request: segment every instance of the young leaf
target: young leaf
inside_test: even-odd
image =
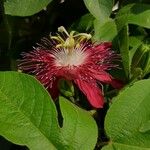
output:
[[[112,11],[113,4],[113,0],[98,0],[92,1],[94,0],[84,0],[84,2],[86,6],[90,12],[94,17],[102,22],[106,22],[104,21],[107,20],[109,17]]]
[[[5,14],[8,14],[14,16],[30,16],[34,14],[39,12],[40,11],[49,4],[52,0],[41,0],[43,1],[35,0],[6,0],[6,2],[4,2]]]
[[[107,146],[102,149],[105,150],[114,150],[118,149],[125,150],[146,150],[150,149],[150,136],[149,132],[142,133],[141,130],[141,126],[143,130],[148,130],[149,123],[150,109],[150,104],[149,100],[150,96],[150,80],[148,79],[146,80],[142,80],[137,82],[130,87],[127,88],[118,95],[113,101],[114,101],[108,112],[106,116],[105,125],[106,132],[107,134],[110,138],[110,142]]]
[[[0,75],[0,135],[12,142],[21,145],[26,145],[29,149],[34,150],[38,150],[45,149],[43,150],[64,149],[68,150],[73,149],[79,149],[84,150],[87,146],[91,149],[93,149],[96,143],[97,137],[97,127],[95,122],[88,112],[84,111],[65,99],[61,97],[60,100],[60,107],[64,121],[62,128],[60,128],[57,119],[57,112],[54,104],[52,100],[47,92],[42,85],[37,82],[33,77],[21,73],[13,72],[1,72]],[[85,144],[86,140],[88,143]]]
[[[94,39],[98,41],[112,41],[117,34],[118,34],[117,29],[117,27],[114,20],[110,19],[103,24],[101,24],[99,20],[95,19],[94,24],[95,33],[94,35]]]

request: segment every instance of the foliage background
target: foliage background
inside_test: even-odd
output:
[[[69,30],[76,30],[79,32],[87,32],[93,34],[93,41],[101,42],[106,41],[111,41],[113,44],[113,49],[120,53],[122,60],[120,63],[120,70],[110,72],[117,78],[123,81],[126,87],[122,92],[122,94],[114,98],[114,103],[108,113],[106,120],[106,129],[107,133],[113,142],[103,149],[135,149],[141,148],[140,149],[150,148],[149,125],[149,118],[150,112],[147,108],[149,104],[150,95],[149,91],[150,63],[150,40],[149,36],[150,32],[150,0],[121,0],[117,1],[109,0],[63,0],[65,1],[55,0],[32,1],[24,0],[1,0],[0,3],[0,71],[17,71],[17,61],[20,57],[20,53],[26,51],[30,51],[35,44],[40,41],[43,36],[47,36],[51,33],[55,33],[58,27],[62,25],[66,27]],[[103,146],[108,139],[104,131],[104,120],[106,111],[109,107],[110,103],[107,103],[103,110],[97,110],[99,118],[97,121],[99,128],[99,140],[100,144],[97,149]],[[1,144],[4,150],[23,149],[23,148],[15,145],[1,138]],[[117,130],[122,128],[121,123],[124,121],[129,122],[132,126],[125,126],[123,131]],[[106,86],[106,92],[110,93],[105,97],[109,99],[117,94],[107,91],[107,87]],[[118,3],[118,8],[114,10],[114,6]],[[136,125],[134,126],[132,120],[134,120]],[[121,143],[126,146],[122,148]],[[144,141],[140,143],[140,142],[143,137]],[[116,134],[120,138],[116,139]],[[132,98],[127,96],[129,93]],[[131,142],[127,140],[132,138]],[[116,115],[120,113],[120,117]],[[125,120],[121,120],[123,116]],[[140,137],[135,139],[132,137]],[[135,129],[140,128],[140,131]],[[134,110],[136,104],[136,110]],[[128,109],[128,112],[124,111]],[[132,119],[132,113],[134,114]],[[140,116],[137,119],[136,116]],[[130,146],[134,144],[134,147]],[[144,90],[141,89],[142,86]],[[132,130],[135,132],[130,132]]]

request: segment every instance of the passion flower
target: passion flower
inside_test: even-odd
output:
[[[57,85],[59,79],[63,79],[71,81],[79,87],[79,88],[84,94],[91,105],[96,108],[102,108],[104,103],[104,98],[101,86],[102,86],[102,83],[114,84],[114,81],[111,75],[107,71],[113,68],[116,68],[117,65],[113,64],[113,60],[114,61],[118,60],[118,55],[114,53],[111,49],[111,42],[106,42],[98,44],[92,43],[90,34],[82,33],[77,33],[73,31],[69,33],[65,30],[65,28],[61,26],[58,29],[59,34],[55,36],[50,36],[50,38],[43,38],[41,43],[31,51],[27,53],[22,54],[23,58],[19,65],[19,69],[29,73],[34,74],[39,81],[45,86],[53,97],[57,95],[58,89]]]

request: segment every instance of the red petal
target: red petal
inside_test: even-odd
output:
[[[107,74],[96,74],[98,75],[94,75],[96,79],[102,82],[109,83],[111,82],[111,76]]]
[[[124,85],[122,81],[117,79],[112,79],[111,83],[110,83],[114,88],[119,89],[123,88]]]
[[[101,91],[96,85],[95,83],[95,86],[90,84],[90,83],[77,79],[76,81],[75,79],[75,82],[83,93],[86,95],[89,102],[93,107],[98,108],[102,108],[104,103],[104,98]]]
[[[93,77],[98,80],[105,83],[111,83],[112,79],[111,75],[110,75],[106,72],[105,71],[101,72],[95,71],[97,70],[91,69],[89,67],[89,71],[91,71]]]

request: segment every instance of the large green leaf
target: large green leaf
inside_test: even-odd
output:
[[[5,14],[8,14],[14,16],[29,16],[39,12],[40,11],[49,4],[52,0],[6,0],[5,4],[4,2]]]
[[[56,118],[57,114],[56,115],[55,107],[44,88],[38,84],[36,80],[31,77],[27,75],[22,74],[13,72],[0,73],[0,134],[15,143],[22,145],[27,145],[31,149],[35,149],[39,150],[43,148],[48,150],[56,148],[51,140],[50,136],[56,136],[59,140],[58,131],[58,127]]]
[[[118,25],[118,30],[120,30],[124,25],[129,24],[133,24],[141,26],[146,28],[150,28],[150,5],[146,4],[130,4],[126,6],[121,9],[120,10],[116,17],[116,21]]]
[[[142,80],[137,82],[120,93],[115,99],[106,116],[105,125],[106,132],[107,134],[110,138],[110,142],[107,146],[102,149],[105,150],[149,150],[150,148],[150,124],[149,120],[150,120],[150,90],[150,80],[148,79],[146,80]]]
[[[90,114],[76,106],[72,104],[66,99],[62,97],[60,97],[60,105],[62,113],[63,119],[64,117],[63,124],[63,128],[61,128],[61,133],[63,137],[64,143],[66,143],[66,148],[69,150],[74,150],[72,149],[81,150],[93,150],[97,140],[97,127],[93,119],[90,115]]]
[[[63,124],[60,128],[57,119],[57,112],[54,104],[49,95],[42,85],[36,81],[33,77],[21,73],[13,72],[1,72],[0,75],[0,135],[13,142],[20,145],[25,145],[32,150],[42,150],[40,149],[48,150],[59,149],[64,150],[77,149],[86,150],[87,148],[92,150],[96,144],[97,138],[97,128],[96,124],[94,120],[89,113],[81,109],[74,105],[70,102],[62,97],[60,97],[60,107],[62,114],[63,120]]]
[[[91,0],[84,0],[84,2],[86,6],[90,12],[94,17],[102,22],[105,22],[105,19],[106,21],[109,17],[112,11],[113,4],[113,0],[93,0],[95,1]]]

